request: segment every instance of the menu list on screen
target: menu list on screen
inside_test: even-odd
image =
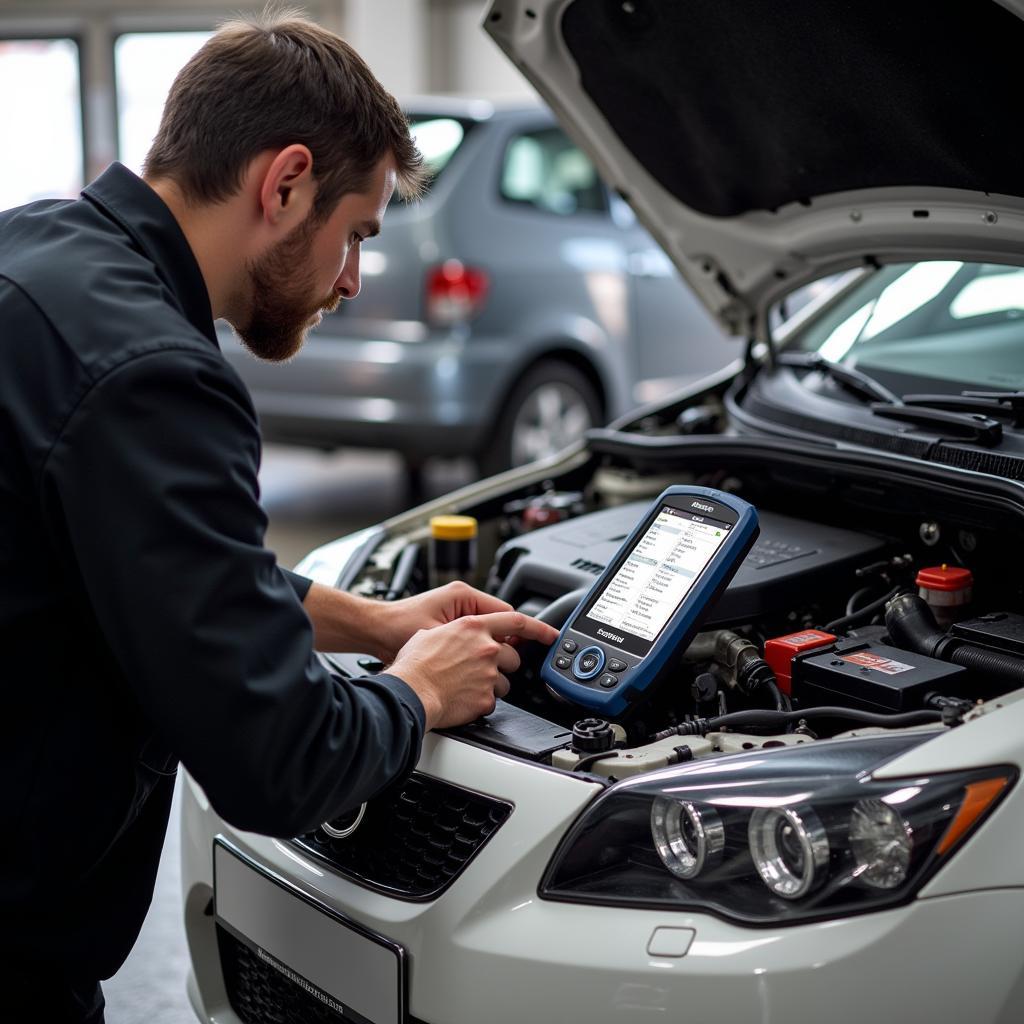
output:
[[[727,524],[664,505],[656,517],[586,614],[591,619],[650,642],[656,639],[727,536],[729,529]]]

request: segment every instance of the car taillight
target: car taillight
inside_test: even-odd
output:
[[[444,326],[450,326],[467,321],[481,309],[487,296],[490,281],[483,271],[466,266],[458,260],[451,259],[428,271],[426,283],[426,307],[427,319],[433,323]]]

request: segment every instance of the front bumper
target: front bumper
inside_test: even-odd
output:
[[[353,884],[284,842],[234,831],[217,817],[193,783],[184,787],[182,851],[186,927],[192,959],[190,995],[200,1020],[222,1024],[239,1020],[228,1001],[210,909],[214,839],[220,836],[315,905],[403,946],[408,959],[408,1021],[435,1024],[518,1024],[522,1021],[620,1024],[652,1020],[820,1021],[836,1024],[923,1019],[939,1024],[1005,1024],[1020,1020],[1024,997],[1020,950],[1024,944],[1024,891],[1004,889],[925,899],[892,911],[785,929],[747,929],[704,915],[568,905],[538,899],[536,885],[562,833],[598,790],[597,785],[526,765],[450,739],[430,736],[418,770],[511,802],[516,810],[449,889],[432,902],[412,903],[388,898]],[[306,964],[289,960],[289,939],[282,934],[274,956],[302,978]],[[685,955],[653,955],[648,951],[653,940],[679,944]],[[339,953],[338,975],[347,969]]]

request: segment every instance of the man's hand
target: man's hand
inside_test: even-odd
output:
[[[418,631],[400,651],[389,671],[405,681],[417,694],[424,705],[427,729],[452,727],[472,721],[493,711],[497,698],[505,696],[509,688],[507,674],[518,670],[520,658],[509,640],[526,639],[549,645],[557,639],[558,630],[519,612],[509,610],[480,614],[465,614],[439,625]],[[437,591],[438,595],[460,584],[454,584]]]
[[[375,640],[379,656],[386,662],[392,661],[416,632],[449,623],[468,615],[486,615],[491,613],[513,611],[512,606],[497,598],[477,590],[462,582],[453,582],[439,588],[409,598],[380,605]]]
[[[509,692],[507,674],[518,670],[520,659],[515,647],[520,639],[535,640],[548,646],[556,641],[558,630],[514,610],[505,602],[458,582],[397,602],[382,602],[358,597],[317,584],[312,585],[304,603],[314,625],[317,649],[332,651],[356,650],[376,655],[417,693],[425,708],[427,729],[449,727],[468,722],[493,711],[496,699]]]

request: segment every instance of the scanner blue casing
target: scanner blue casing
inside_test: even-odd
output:
[[[674,486],[666,489],[641,518],[622,546],[566,621],[543,663],[541,674],[546,685],[558,696],[574,704],[609,717],[619,716],[654,683],[675,653],[695,635],[718,595],[725,589],[759,535],[758,513],[752,505],[732,495],[714,489],[692,486]],[[653,514],[672,499],[689,497],[708,499],[728,506],[739,516],[728,536],[664,627],[650,651],[615,690],[604,690],[572,681],[554,667],[553,660],[561,652],[564,639],[573,638],[582,646],[603,645],[615,653],[615,646],[571,628],[582,608],[605,587],[619,567],[621,554],[635,545]]]

